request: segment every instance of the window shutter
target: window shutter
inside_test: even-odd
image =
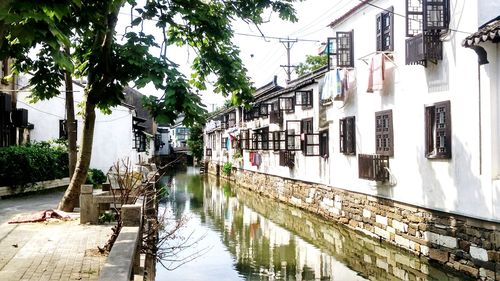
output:
[[[383,38],[382,34],[383,24],[382,22],[383,18],[383,14],[381,13],[376,15],[376,49],[377,51],[381,51],[383,50],[382,45],[383,47]]]
[[[337,45],[337,67],[354,67],[353,48],[353,31],[348,32],[336,32],[337,37],[336,41]]]
[[[385,110],[387,111],[375,112],[375,127],[376,149],[376,153],[382,155],[393,156],[394,152],[392,117],[392,110]]]
[[[451,158],[451,143],[452,139],[451,132],[451,120],[450,101],[435,103],[435,114],[436,142],[436,152],[437,156],[444,158]]]
[[[324,157],[328,157],[329,153],[329,135],[328,130],[326,130],[320,132],[320,156]]]
[[[345,119],[340,119],[339,122],[339,150],[341,153],[345,153],[346,152],[345,147]]]
[[[355,134],[356,136],[355,129],[355,116],[347,118],[346,119],[345,125],[346,129],[345,136],[346,134],[345,141],[346,139],[345,145],[346,149],[345,153],[351,155],[355,155],[356,153],[356,147]]]
[[[335,68],[336,66],[337,60],[336,62],[337,52],[337,48],[336,50],[337,45],[336,38],[332,37],[328,37],[327,40],[326,52],[328,57],[328,70],[331,70]]]

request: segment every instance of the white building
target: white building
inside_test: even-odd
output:
[[[104,114],[96,109],[96,118],[94,132],[93,148],[90,168],[98,168],[106,173],[117,160],[128,158],[135,164],[148,161],[152,154],[151,149],[152,145],[147,144],[151,141],[144,135],[135,133],[133,126],[136,123],[140,123],[141,119],[136,117],[135,107],[124,103],[113,108],[111,114]],[[30,131],[30,137],[31,141],[46,141],[67,138],[64,123],[66,119],[65,101],[65,97],[64,93],[49,100],[45,100],[34,103],[30,103],[29,99],[30,91],[18,91],[17,108],[22,108],[28,110],[29,114],[29,123],[34,126]],[[81,109],[77,106],[83,99],[83,95],[84,85],[76,81],[73,83],[75,106],[75,112]],[[83,126],[82,116],[76,113],[77,127],[77,146],[80,142],[82,134]]]
[[[258,89],[252,110],[231,109],[212,118],[222,122],[221,126],[206,127],[205,134],[206,148],[205,157],[214,167],[228,161],[239,168],[235,179],[280,200],[311,210],[325,208],[332,217],[346,217],[348,223],[415,252],[414,241],[403,237],[398,240],[389,234],[402,224],[384,213],[391,209],[399,219],[402,208],[421,216],[416,222],[424,222],[432,229],[436,217],[449,221],[459,218],[465,222],[466,228],[477,227],[485,233],[497,228],[500,221],[500,136],[499,61],[500,2],[459,0],[455,1],[409,1],[374,0],[357,2],[353,8],[330,24],[332,31],[327,36],[328,67],[292,81],[283,89],[272,83]],[[498,263],[484,254],[487,248],[471,237],[457,235],[462,229],[452,223],[444,227],[446,234],[418,229],[408,232],[408,223],[414,216],[404,217],[401,232],[426,242],[416,251],[429,256],[428,249],[446,251],[446,257],[458,249],[460,240],[475,243],[482,255],[471,250],[472,256],[485,262]],[[376,205],[368,208],[360,206],[359,195]],[[241,123],[229,124],[233,111],[235,120],[244,119]],[[232,157],[240,148],[243,152],[243,159]],[[470,48],[483,55],[478,65],[478,57]],[[301,190],[296,187],[303,182],[309,183]],[[364,221],[363,217],[373,220],[373,225]],[[286,181],[295,184],[288,189]],[[484,51],[489,62],[485,64]],[[448,258],[439,261],[447,264]]]

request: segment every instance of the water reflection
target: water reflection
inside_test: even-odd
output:
[[[328,224],[318,217],[262,197],[240,188],[233,187],[228,183],[220,184],[214,177],[202,178],[189,169],[188,173],[177,174],[172,181],[172,189],[168,199],[164,206],[174,212],[176,216],[187,215],[190,219],[184,234],[195,232],[194,238],[206,235],[198,247],[213,247],[207,254],[171,272],[167,272],[158,267],[157,280],[249,280],[435,280],[462,280],[430,265],[411,254],[407,254],[339,226]],[[190,255],[197,250],[191,249]]]

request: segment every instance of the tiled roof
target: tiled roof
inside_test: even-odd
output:
[[[336,19],[328,25],[330,28],[334,28],[337,25],[342,22],[353,14],[361,8],[366,4],[372,0],[364,0],[345,13],[340,17]]]
[[[500,42],[500,16],[486,24],[473,34],[465,38],[462,43],[462,46],[466,47],[470,47],[478,44],[482,42],[491,41],[494,43]]]

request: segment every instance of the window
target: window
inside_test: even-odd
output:
[[[448,30],[450,16],[449,7],[449,0],[406,0],[406,35],[411,38],[406,39],[406,65],[417,64],[427,66],[427,60],[435,61],[442,60],[442,42],[440,38],[440,34]]]
[[[251,121],[253,118],[252,108],[249,109],[245,108],[244,111],[244,121]]]
[[[337,63],[336,67],[354,67],[353,40],[353,31],[348,32],[336,32],[336,36],[337,57],[336,55]]]
[[[286,131],[275,131],[271,133],[273,134],[272,140],[273,144],[273,149],[276,151],[281,150],[285,150],[286,148]]]
[[[144,132],[138,131],[134,133],[134,145],[136,145],[132,148],[135,148],[137,152],[145,152],[146,150],[147,143],[146,138],[146,134],[145,136]]]
[[[313,132],[313,120],[312,118],[309,118],[301,120],[301,126],[300,130],[301,136],[301,147],[303,152],[306,153],[305,139],[306,134],[312,134]]]
[[[64,120],[59,120],[59,139],[63,140],[67,140],[68,138],[68,132],[66,124],[66,119],[62,119]],[[78,122],[79,121],[75,120],[75,131],[78,132],[77,125],[78,127]]]
[[[221,148],[224,149],[228,149],[227,142],[228,142],[228,138],[226,137],[222,137],[221,140]]]
[[[376,154],[382,155],[393,156],[394,154],[393,126],[392,110],[388,110],[375,113],[375,127],[376,149]]]
[[[319,152],[320,156],[327,158],[329,155],[329,136],[328,130],[324,130],[319,133],[320,134],[319,145]]]
[[[452,141],[451,130],[451,120],[450,101],[444,101],[425,107],[425,144],[426,148],[425,152],[427,158],[448,159],[452,157],[451,146]]]
[[[392,6],[376,16],[376,51],[394,51],[393,34],[394,23],[393,19],[393,8]]]
[[[320,134],[316,133],[317,134],[311,133],[309,134],[305,134],[304,141],[304,155],[307,156],[320,156]]]
[[[313,100],[312,102],[313,96],[313,91],[311,90],[307,91],[296,91],[295,94],[296,95],[295,97],[296,105],[302,105],[302,107],[312,107],[313,105]]]
[[[269,114],[269,104],[264,103],[260,105],[259,112],[261,117],[267,117]]]
[[[355,116],[350,116],[352,117],[347,117],[339,120],[339,142],[340,152],[346,155],[356,155],[356,147],[355,134],[356,136],[355,127]]]
[[[246,130],[241,130],[240,133],[240,138],[241,148],[247,150],[250,148],[249,137],[249,131],[248,129]]]
[[[269,122],[272,124],[278,124],[281,126],[283,119],[279,106],[279,101],[278,101],[271,103],[271,107],[270,118]]]
[[[212,155],[212,149],[208,148],[206,148],[206,153],[205,154],[207,157],[211,157]]]
[[[241,148],[240,141],[239,139],[235,137],[231,137],[231,148],[234,149],[239,149]]]
[[[228,127],[231,128],[236,126],[236,111],[235,111],[228,113]]]
[[[254,130],[254,149],[259,150],[268,150],[269,148],[269,129],[270,128],[266,127],[265,128]]]
[[[252,119],[258,119],[260,116],[260,108],[261,106],[257,104],[255,105],[254,106],[252,110]]]
[[[301,150],[301,138],[300,133],[301,125],[301,121],[297,120],[288,120],[286,124],[286,150],[295,151]]]
[[[280,110],[289,113],[293,113],[294,111],[294,97],[280,97],[279,100],[279,105]]]

